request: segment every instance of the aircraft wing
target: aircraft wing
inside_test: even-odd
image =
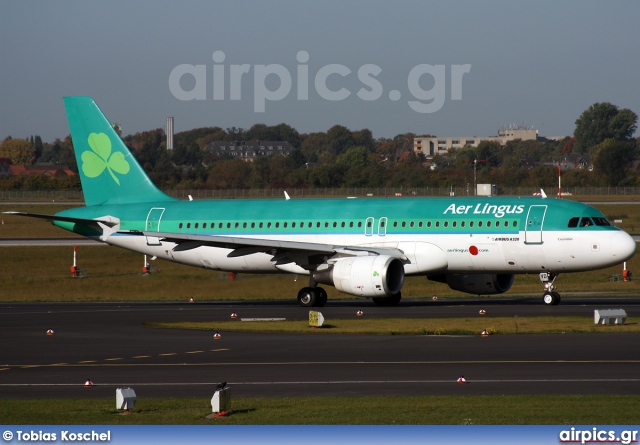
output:
[[[138,233],[145,236],[154,237],[179,244],[176,250],[185,250],[205,246],[233,249],[227,256],[234,257],[260,252],[282,253],[288,251],[313,255],[323,254],[328,255],[340,254],[344,256],[355,256],[372,254],[377,255],[388,255],[403,260],[408,259],[400,249],[369,246],[350,246],[292,241],[224,236],[187,234],[167,232],[154,232],[150,231],[136,232],[122,232],[118,233],[133,234]],[[180,244],[185,244],[185,249],[180,248]]]

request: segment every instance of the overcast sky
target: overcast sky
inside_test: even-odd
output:
[[[40,134],[46,143],[69,134],[62,98],[68,95],[91,95],[112,122],[121,124],[124,134],[165,127],[166,116],[175,116],[175,132],[206,126],[250,128],[255,123],[291,125],[301,133],[325,131],[337,123],[354,130],[369,128],[376,137],[390,137],[406,132],[444,136],[491,136],[504,125],[525,122],[547,136],[572,135],[577,117],[593,103],[606,101],[640,114],[640,1],[439,1],[243,1],[31,1],[3,1],[0,22],[0,139]],[[214,67],[225,76],[214,76]]]

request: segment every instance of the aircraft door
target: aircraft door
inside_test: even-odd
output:
[[[367,236],[371,236],[373,235],[374,227],[374,219],[373,217],[369,217],[366,219],[365,228],[365,235]]]
[[[380,236],[384,236],[386,235],[387,225],[388,220],[387,217],[382,217],[379,219],[378,228],[378,235]]]
[[[160,232],[160,224],[162,216],[166,208],[151,208],[147,217],[145,231],[150,232]],[[158,237],[146,236],[147,245],[151,245],[156,246],[160,245],[160,241]]]
[[[544,219],[546,213],[547,207],[546,205],[532,205],[529,209],[526,220],[525,235],[525,244],[543,244],[542,234]]]

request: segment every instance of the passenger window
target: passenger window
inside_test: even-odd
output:
[[[287,222],[284,222],[283,225],[284,228],[287,228],[288,224]]]
[[[296,226],[296,222],[293,222],[292,224],[292,228],[295,228]]]
[[[251,224],[251,228],[255,228],[255,222],[252,222]]]
[[[187,228],[189,229],[191,227],[191,223],[187,223]]]
[[[219,226],[218,226],[221,230],[223,227],[223,223],[219,223]]]
[[[227,223],[227,229],[231,228],[231,223]]]
[[[320,222],[317,222],[316,224],[316,228],[320,228]]]
[[[410,227],[413,228],[414,227],[414,223],[412,220],[410,223]]]
[[[487,227],[491,227],[491,221],[488,221],[487,223]]]
[[[263,222],[260,222],[259,224],[259,228],[263,228]]]
[[[279,222],[276,222],[275,224],[275,228],[279,228]]]
[[[394,228],[397,227],[397,223],[398,225],[397,221],[394,221],[393,226]]]
[[[404,220],[401,225],[402,225],[403,228],[406,227],[406,223]]]
[[[457,226],[457,222],[455,221],[452,222],[452,227],[456,228],[455,227]]]
[[[461,227],[465,227],[465,221],[462,221],[461,223]]]
[[[444,227],[448,227],[448,221],[445,221],[444,223]]]
[[[239,227],[239,223],[237,221],[235,224],[235,228],[238,228]]]
[[[206,229],[207,227],[207,223],[203,223],[203,229]]]
[[[345,223],[344,220],[341,224],[341,227],[344,228],[345,227]]]
[[[474,221],[470,221],[470,227],[474,227]]]
[[[483,226],[483,222],[481,221],[478,222],[478,227],[482,227]]]
[[[438,221],[436,221],[435,226],[437,229],[440,225],[440,222]]]
[[[337,222],[333,222],[333,228],[336,228],[337,226]]]
[[[327,222],[325,222],[325,228],[328,228],[329,227],[329,223]]]
[[[358,222],[358,227],[361,228],[362,226],[362,222]]]
[[[352,222],[351,223],[350,221],[349,226],[351,229],[354,225],[354,223]]]
[[[179,229],[182,229],[183,227],[183,223],[179,223]]]
[[[430,228],[432,225],[431,221],[428,221],[427,223],[427,227]]]
[[[310,222],[308,224],[308,228],[312,228],[313,224],[314,223]],[[319,228],[319,224],[318,222],[318,226]]]
[[[372,226],[372,222],[370,221],[367,222],[367,227],[370,228]]]
[[[246,228],[247,227],[247,223],[245,221],[243,224],[243,228]]]
[[[424,227],[423,226],[423,222],[421,221],[419,221],[418,226],[420,228]]]
[[[272,223],[270,222],[267,223],[267,228],[271,228]]]
[[[574,228],[578,226],[578,223],[580,218],[578,217],[573,217],[569,220],[568,227],[569,228]]]

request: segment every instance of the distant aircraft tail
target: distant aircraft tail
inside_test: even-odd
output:
[[[92,98],[84,96],[65,97],[64,101],[85,201],[87,206],[107,204],[166,201],[175,200],[162,192],[154,185]]]

